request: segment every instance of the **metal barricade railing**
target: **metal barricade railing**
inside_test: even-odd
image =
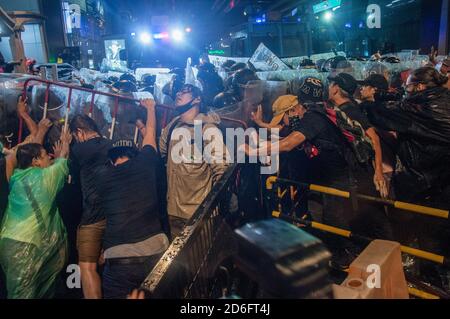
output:
[[[397,201],[359,194],[354,194],[350,192],[328,187],[318,185],[301,183],[279,178],[272,176],[267,179],[266,188],[270,191],[275,183],[299,187],[313,192],[350,199],[354,196],[359,200],[374,202],[399,209],[405,211],[444,219],[448,219],[450,214],[448,210],[439,209]]]
[[[114,105],[109,139],[113,139],[119,109],[120,101],[124,101],[140,103],[138,99],[107,92],[103,92],[73,85],[41,79],[29,79],[24,82],[23,97],[25,100],[28,88],[31,82],[45,84],[46,86],[43,115],[43,119],[47,118],[48,112],[48,107],[50,95],[50,90],[51,86],[54,86],[68,89],[68,96],[64,124],[64,130],[68,129],[67,128],[71,105],[72,92],[75,90],[90,93],[91,95],[90,105],[88,115],[92,118],[94,109],[96,96],[106,96],[114,99]],[[158,104],[156,107],[164,110],[161,120],[161,127],[165,127],[170,119],[171,115],[174,110],[174,107]],[[245,121],[224,116],[220,116],[221,120],[237,124],[245,129],[249,126]],[[18,143],[22,143],[23,125],[23,121],[20,117],[19,122]],[[138,134],[138,128],[136,127],[134,140],[136,142]]]
[[[333,188],[310,184],[301,183],[271,176],[266,180],[266,188],[269,192],[266,198],[271,202],[272,198],[276,198],[282,200],[288,192],[281,190],[279,186],[292,187],[297,187],[306,191],[349,199],[353,196],[356,196],[358,200],[368,201],[382,204],[400,209],[408,212],[446,219],[448,218],[448,211],[429,207],[400,202],[383,199],[349,192]],[[285,214],[280,209],[280,205],[273,203],[266,208],[271,209],[272,217],[284,220],[302,228],[308,228],[349,239],[368,243],[375,239],[359,234],[355,233],[349,230],[336,227]],[[401,251],[406,254],[424,260],[450,268],[450,258],[430,252],[402,245],[401,246]],[[425,299],[430,299],[449,298],[448,294],[444,292],[433,291],[431,288],[424,291],[413,287],[409,287],[410,295]]]
[[[54,86],[68,89],[68,97],[65,116],[64,129],[65,131],[68,125],[68,121],[71,105],[72,92],[75,90],[90,93],[92,96],[90,101],[90,105],[88,115],[92,118],[94,109],[96,96],[106,96],[114,99],[114,105],[109,139],[113,139],[116,122],[116,118],[119,110],[120,101],[124,101],[140,103],[140,100],[134,98],[107,92],[103,92],[69,84],[65,83],[50,81],[42,79],[32,79],[25,80],[24,84],[23,97],[25,99],[27,94],[27,90],[31,83],[39,83],[47,85],[46,86],[43,115],[43,119],[47,118],[50,93],[51,86]],[[162,127],[166,125],[171,112],[173,111],[173,107],[162,105],[157,105],[157,108],[164,109],[162,121]],[[21,118],[19,124],[18,140],[19,144],[22,140],[23,122]]]
[[[359,241],[372,242],[374,239],[354,233],[350,231],[327,225],[316,222],[309,221],[284,215],[275,211],[271,214],[273,218],[281,219],[301,228],[305,228],[305,227],[317,230],[349,239],[355,239]],[[450,266],[449,258],[421,250],[401,245],[401,252],[429,261],[443,265]],[[425,291],[409,287],[409,294],[423,299],[431,299],[450,298],[446,293],[442,297]]]
[[[389,200],[358,194],[352,194],[349,192],[332,188],[282,179],[272,176],[267,179],[266,184],[266,189],[276,193],[275,197],[280,197],[280,191],[273,186],[276,185],[296,186],[313,192],[350,199],[352,195],[360,199],[392,206],[409,212],[422,214],[442,218],[448,218],[448,211],[417,205]],[[341,229],[333,226],[305,220],[290,216],[284,215],[278,210],[273,210],[271,213],[273,217],[280,218],[322,231],[350,239],[354,239],[369,242],[373,239],[360,234],[356,234],[348,230]],[[450,258],[429,252],[405,246],[401,246],[402,252],[419,258],[450,267]]]
[[[226,220],[226,216],[228,212],[229,196],[238,176],[239,166],[235,166],[229,168],[222,178],[216,185],[188,222],[183,233],[178,237],[174,241],[144,282],[141,288],[147,291],[150,298],[174,298],[195,299],[216,298],[220,297],[220,292],[215,291],[216,271],[221,263],[236,254],[236,246],[233,233]]]
[[[281,214],[280,212],[275,211],[272,213],[272,217],[282,219],[289,222],[325,232],[339,236],[349,239],[361,241],[368,242],[375,240],[374,238],[370,238],[361,234],[357,234],[351,231],[332,226],[310,221]],[[404,253],[429,261],[445,266],[450,267],[450,258],[436,254],[422,250],[417,249],[409,247],[402,245],[400,250]]]

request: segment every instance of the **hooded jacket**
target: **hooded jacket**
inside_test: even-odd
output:
[[[160,149],[161,155],[167,162],[167,177],[168,181],[167,204],[167,210],[169,215],[181,218],[188,219],[194,214],[196,210],[210,192],[214,184],[222,177],[229,165],[227,162],[227,149],[223,142],[223,136],[218,126],[220,119],[215,113],[206,114],[199,114],[193,121],[202,121],[202,135],[204,135],[202,144],[203,152],[195,152],[196,145],[194,141],[195,136],[194,131],[194,123],[186,123],[181,120],[181,117],[177,117],[171,121],[163,131],[160,140]],[[184,132],[190,134],[190,136],[183,136],[189,146],[182,148],[183,143],[179,136]],[[174,159],[174,155],[181,155],[182,161]]]
[[[448,166],[450,159],[450,93],[446,88],[437,87],[420,92],[400,102],[389,102],[368,108],[370,121],[380,128],[397,132],[398,136],[398,147],[397,154],[403,167],[396,172],[396,176],[402,179],[401,187],[409,190],[411,199],[419,192],[428,192],[432,190],[441,190],[450,185],[450,170]]]

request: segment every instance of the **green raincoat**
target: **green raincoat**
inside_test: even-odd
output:
[[[63,187],[68,174],[67,159],[57,159],[53,165],[43,169],[34,167],[23,170],[16,169],[10,181],[10,192],[8,206],[2,224],[0,234],[0,264],[5,274],[8,294],[8,299],[36,299],[53,297],[56,279],[66,263],[67,255],[67,234],[56,204],[56,196]]]

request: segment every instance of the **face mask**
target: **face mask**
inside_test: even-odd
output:
[[[294,131],[299,127],[301,119],[300,116],[297,115],[289,117],[289,126],[291,131]]]
[[[194,107],[193,102],[196,99],[194,99],[188,103],[187,104],[176,107],[175,112],[175,116],[179,116],[185,113]]]
[[[415,89],[409,92],[405,90],[404,93],[404,99],[410,98],[416,95],[418,91],[417,88],[413,88]]]

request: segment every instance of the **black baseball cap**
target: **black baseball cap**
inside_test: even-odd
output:
[[[138,91],[135,83],[131,81],[126,80],[122,80],[117,82],[112,85],[112,89],[115,93],[120,94],[130,94]]]
[[[359,81],[358,83],[363,86],[369,86],[375,88],[379,90],[386,91],[389,89],[389,84],[385,77],[383,75],[377,74],[371,74],[368,78],[363,81]]]
[[[341,56],[337,56],[332,58],[329,60],[331,70],[342,69],[351,68],[352,66],[350,62],[348,61],[346,57]]]
[[[327,77],[330,82],[334,82],[337,85],[343,90],[349,94],[352,95],[356,92],[358,86],[358,82],[357,81],[352,75],[345,73],[340,73],[339,75]]]
[[[136,146],[132,140],[126,139],[120,139],[115,141],[112,145],[112,146],[108,151],[108,156],[109,158],[114,160],[126,154],[131,152],[135,154],[137,154],[138,150]]]
[[[443,62],[442,64],[447,67],[450,67],[450,56],[448,57],[446,57]]]
[[[300,80],[300,84],[299,88],[297,92],[299,102],[304,103],[318,103],[323,102],[324,98],[323,97],[324,87],[322,82],[320,79],[312,77],[305,77]]]
[[[129,73],[125,73],[120,76],[119,81],[129,81],[135,83],[137,82],[135,76]]]

